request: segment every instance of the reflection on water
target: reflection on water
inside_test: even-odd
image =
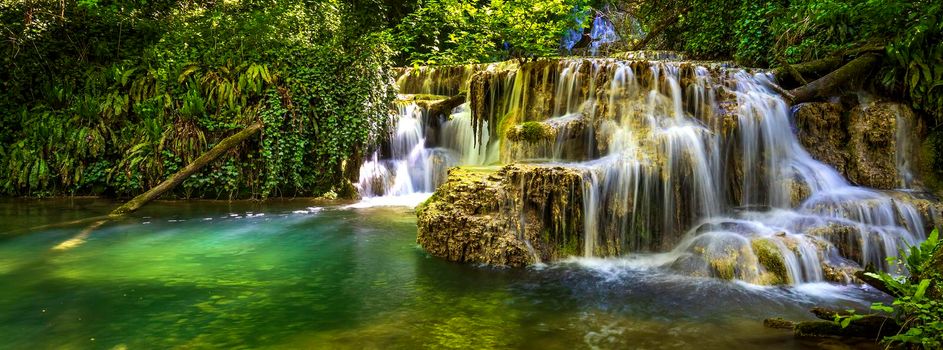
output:
[[[796,341],[789,332],[762,328],[763,317],[811,318],[805,310],[814,305],[865,308],[876,294],[858,288],[819,284],[794,287],[767,287],[679,276],[649,268],[630,259],[581,259],[525,270],[483,268],[449,263],[428,256],[415,244],[416,221],[410,209],[396,208],[345,209],[300,201],[266,203],[166,202],[152,205],[129,219],[107,224],[91,234],[83,244],[60,252],[51,248],[75,235],[82,227],[50,228],[0,239],[0,338],[11,348],[133,348],[204,347],[247,348],[520,348],[543,349],[600,348],[803,348],[821,345]],[[66,201],[0,201],[0,232],[98,215],[111,208],[111,203],[86,200]]]

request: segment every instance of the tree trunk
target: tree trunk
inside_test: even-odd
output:
[[[852,80],[867,75],[872,67],[879,62],[880,56],[873,54],[866,54],[858,57],[832,72],[810,83],[788,91],[788,97],[792,104],[796,104],[824,98],[832,95],[835,90]]]
[[[169,178],[153,188],[127,202],[110,213],[109,216],[114,217],[121,216],[135,211],[145,204],[157,198],[167,191],[172,189],[181,183],[190,176],[218,158],[226,152],[240,144],[247,139],[259,132],[262,128],[262,123],[254,123],[238,133],[224,139],[215,146]]]
[[[825,58],[787,66],[783,65],[780,67],[773,70],[772,72],[781,84],[792,82],[784,80],[792,75],[789,71],[790,69],[804,76],[813,77],[815,78],[820,77],[834,70],[842,65],[844,61],[839,55]],[[799,81],[794,82],[799,84]]]
[[[647,34],[643,40],[636,44],[633,48],[633,50],[641,50],[653,39],[659,35],[663,31],[673,25],[679,21],[681,17],[689,11],[690,7],[688,7],[683,9],[676,14],[671,17],[667,18],[661,22],[655,25],[655,27]]]
[[[780,65],[779,69],[784,70],[797,82],[801,85],[804,85],[808,83],[804,78],[801,73],[786,61],[782,56],[778,56],[777,59]]]
[[[449,98],[429,103],[425,106],[428,112],[428,116],[437,117],[441,115],[448,116],[450,115],[453,109],[466,102],[467,94],[459,94]]]
[[[595,15],[592,22],[591,20],[590,25],[583,29],[580,40],[576,43],[574,45],[571,50],[581,49],[589,46],[592,41],[591,35],[593,27],[595,20]]]

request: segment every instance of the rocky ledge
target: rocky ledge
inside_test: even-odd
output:
[[[418,243],[430,254],[451,261],[518,267],[578,254],[582,251],[582,173],[577,169],[556,166],[511,164],[503,167],[460,167],[450,169],[448,179],[431,198],[417,208],[419,232]]]

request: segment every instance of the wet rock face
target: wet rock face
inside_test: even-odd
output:
[[[796,107],[794,115],[796,123],[799,129],[798,136],[800,141],[806,150],[816,159],[832,166],[842,174],[846,174],[846,164],[848,160],[847,148],[848,134],[843,122],[844,112],[841,105],[836,103],[815,102],[801,104]]]
[[[897,112],[892,109],[910,109],[899,105],[882,103],[870,105],[865,107],[857,106],[851,110],[848,128],[850,137],[849,148],[850,166],[847,170],[847,175],[850,180],[863,186],[885,189],[901,187],[900,179],[902,175],[895,165],[896,157],[897,141],[895,137],[897,126]]]
[[[519,267],[579,254],[581,247],[582,216],[581,174],[576,170],[559,167],[532,165],[509,165],[502,168],[481,168],[461,167],[451,169],[447,180],[428,201],[417,208],[418,222],[418,243],[430,254],[450,261]]]
[[[835,168],[854,184],[880,189],[891,189],[903,187],[902,179],[908,174],[901,174],[901,161],[918,165],[920,159],[915,159],[914,153],[897,147],[901,137],[912,138],[915,145],[923,133],[915,116],[911,109],[905,105],[889,102],[873,102],[848,108],[838,103],[820,102],[814,102],[796,105],[794,116],[799,129],[798,136],[803,146],[815,158]],[[904,123],[905,132],[898,134],[898,122]]]

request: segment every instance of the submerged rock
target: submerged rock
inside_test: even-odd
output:
[[[768,318],[763,321],[764,326],[768,328],[785,329],[793,329],[795,326],[795,322],[786,320],[780,317],[775,318]]]

